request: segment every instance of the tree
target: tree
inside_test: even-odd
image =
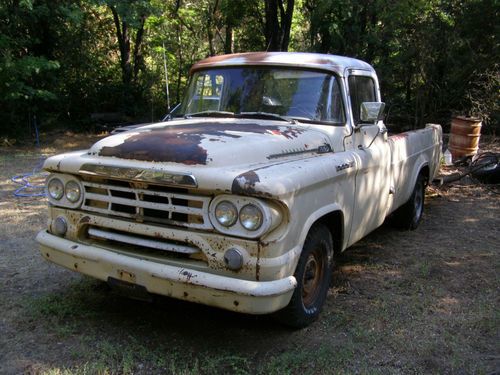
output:
[[[19,128],[18,124],[25,124],[30,122],[33,114],[56,98],[54,87],[48,83],[52,81],[54,72],[60,67],[59,62],[54,58],[53,35],[48,24],[43,21],[44,17],[58,6],[45,3],[35,5],[29,1],[8,1],[0,3],[0,108],[0,132],[18,135],[22,131],[26,132],[26,127]]]
[[[143,50],[144,28],[147,17],[154,13],[155,10],[150,1],[145,0],[139,1],[129,0],[125,1],[117,0],[104,0],[104,4],[109,8],[112,13],[120,55],[120,65],[122,73],[123,92],[124,96],[123,107],[126,113],[132,114],[136,102],[140,100],[141,92],[138,81],[139,73],[145,69]]]
[[[287,51],[290,40],[290,32],[292,21],[294,6],[294,0],[286,0],[286,8],[283,0],[264,0],[265,4],[265,25],[264,32],[267,46],[266,51]]]

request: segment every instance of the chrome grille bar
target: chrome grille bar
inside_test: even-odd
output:
[[[199,252],[199,249],[195,247],[170,243],[167,242],[150,239],[141,238],[123,234],[111,232],[94,228],[89,228],[88,233],[89,235],[97,238],[115,241],[138,246],[146,247],[154,249],[187,254],[194,254]]]
[[[131,218],[141,222],[157,222],[199,229],[213,229],[208,216],[208,209],[210,197],[199,196],[169,192],[158,191],[153,189],[144,189],[83,181],[85,192],[82,209],[105,214]]]

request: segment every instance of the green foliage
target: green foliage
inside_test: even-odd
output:
[[[414,128],[426,122],[446,123],[452,112],[478,115],[488,121],[498,110],[498,83],[498,62],[499,8],[495,1],[489,0],[462,1],[458,0],[429,1],[425,0],[407,0],[395,2],[384,0],[361,2],[349,0],[307,0],[303,8],[309,16],[311,50],[357,57],[374,64],[378,72],[385,100],[393,106],[392,121],[410,123]],[[478,78],[481,83],[478,90]]]
[[[153,121],[162,117],[167,110],[164,63],[164,51],[169,75],[169,101],[171,106],[180,101],[186,85],[189,68],[194,62],[208,56],[225,53],[265,50],[267,46],[265,34],[265,2],[261,0],[201,0],[196,2],[148,0],[13,0],[0,2],[0,134],[26,135],[30,130],[26,127],[35,113],[43,130],[52,126],[86,129],[90,124],[91,113],[100,112],[122,112],[124,121]],[[384,99],[391,108],[390,122],[417,128],[426,122],[447,123],[452,113],[478,115],[492,125],[498,124],[499,112],[499,6],[496,0],[374,0],[361,2],[352,0],[295,0],[290,36],[289,50],[331,53],[361,58],[373,64],[379,74]],[[115,10],[121,28],[125,25],[127,31],[120,44],[116,21],[111,9]]]
[[[55,94],[47,90],[35,87],[31,83],[33,78],[48,71],[60,68],[58,61],[48,60],[44,57],[30,56],[25,56],[15,59],[13,57],[8,50],[4,50],[4,54],[2,58],[0,69],[0,82],[2,83],[3,99],[7,101],[13,101],[22,99],[27,100],[52,100],[56,98]]]

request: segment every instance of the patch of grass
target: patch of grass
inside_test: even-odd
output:
[[[28,310],[34,318],[40,318],[50,316],[59,319],[64,319],[69,317],[76,318],[93,317],[97,315],[98,311],[92,309],[92,305],[104,299],[104,295],[95,292],[101,287],[101,283],[92,279],[85,278],[70,285],[62,292],[52,293],[39,298],[31,299],[26,302]]]
[[[178,375],[229,374],[243,375],[252,373],[249,359],[235,354],[230,354],[216,351],[212,352],[197,353],[194,359],[193,354],[187,351],[181,355],[164,343],[153,349],[138,342],[131,336],[129,341],[123,342],[100,341],[88,335],[84,341],[89,345],[94,345],[93,350],[82,353],[83,364],[72,367],[47,369],[42,375],[59,375],[108,374],[165,373]]]
[[[258,374],[274,374],[278,375],[285,374],[320,374],[333,373],[337,374],[352,373],[348,370],[351,365],[356,364],[358,366],[363,363],[363,358],[356,358],[356,353],[355,346],[353,341],[347,340],[348,341],[335,346],[323,344],[315,349],[299,347],[285,351],[269,358],[261,366],[258,370]]]
[[[84,320],[96,320],[102,313],[100,307],[107,296],[98,290],[104,285],[96,280],[84,278],[74,283],[69,285],[62,292],[54,292],[37,298],[29,297],[23,301],[25,315],[20,318],[37,322],[45,321],[50,325],[51,331],[61,337],[67,337],[79,331]]]
[[[335,329],[342,328],[348,325],[352,321],[354,317],[347,311],[339,309],[332,309],[326,310],[321,313],[323,314],[320,320],[315,324],[321,325],[324,330],[330,330]]]
[[[200,363],[200,369],[202,373],[209,374],[224,373],[242,375],[251,373],[250,364],[249,359],[235,354],[219,354],[211,355],[207,353],[202,359]]]
[[[425,260],[419,263],[419,276],[423,278],[426,278],[430,276],[431,266],[431,264],[427,261]]]

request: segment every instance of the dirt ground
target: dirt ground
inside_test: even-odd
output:
[[[308,328],[294,331],[281,326],[266,316],[248,316],[160,297],[154,303],[139,302],[115,295],[103,284],[46,262],[40,257],[34,237],[46,225],[46,198],[17,198],[12,195],[17,187],[11,180],[11,176],[32,171],[44,157],[65,150],[86,147],[97,137],[65,133],[41,142],[49,146],[38,148],[0,147],[0,374],[132,374],[168,373],[175,374],[331,374],[363,373],[388,374],[500,374],[499,300],[500,202],[498,186],[484,187],[467,179],[439,188],[428,188],[423,221],[417,231],[401,232],[386,224],[347,251],[339,258],[332,288],[320,319]],[[491,140],[481,148],[500,150],[498,141]]]

